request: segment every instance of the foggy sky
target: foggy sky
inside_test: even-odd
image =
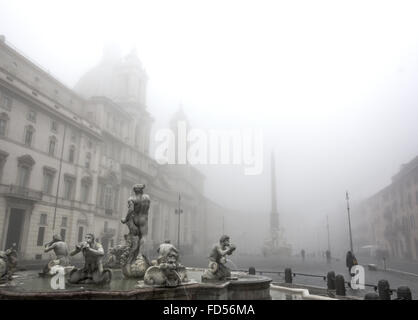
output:
[[[262,232],[267,232],[270,207],[270,152],[274,149],[276,156],[277,194],[280,222],[284,224],[288,238],[295,248],[314,246],[325,239],[325,216],[329,214],[331,228],[345,231],[345,191],[349,190],[354,204],[370,196],[390,183],[390,179],[399,169],[401,164],[409,161],[418,154],[417,134],[418,96],[415,86],[418,82],[418,4],[414,1],[139,1],[16,1],[0,0],[0,34],[4,34],[7,40],[71,88],[81,76],[100,61],[104,45],[117,42],[124,54],[135,48],[149,76],[148,93],[148,109],[155,119],[154,130],[167,126],[168,120],[181,103],[193,127],[205,129],[264,128],[264,172],[258,176],[244,176],[242,168],[234,166],[198,166],[207,175],[206,193],[212,199],[227,207],[243,212],[248,218],[243,226],[233,217],[228,220],[227,229],[238,229],[250,233],[255,241],[264,239]],[[346,234],[334,232],[331,239],[344,244]]]

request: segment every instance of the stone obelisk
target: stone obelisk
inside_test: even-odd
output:
[[[279,218],[277,209],[276,186],[275,160],[275,156],[273,151],[271,157],[271,196],[272,204],[270,218],[270,228],[271,238],[273,246],[273,248],[277,248],[278,246],[279,223]]]

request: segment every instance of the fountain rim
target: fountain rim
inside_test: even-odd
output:
[[[5,299],[30,299],[34,298],[39,299],[58,299],[87,298],[101,296],[103,299],[112,297],[127,298],[134,297],[142,293],[147,294],[157,293],[168,290],[181,290],[185,287],[192,289],[208,289],[212,288],[221,289],[227,289],[231,286],[240,285],[244,286],[252,284],[252,285],[261,284],[270,286],[272,279],[259,275],[249,275],[243,272],[232,272],[236,274],[243,274],[252,280],[235,280],[221,281],[199,282],[184,283],[175,287],[168,287],[146,286],[129,290],[105,290],[106,286],[91,288],[88,284],[83,286],[83,289],[79,290],[75,289],[70,291],[59,290],[53,291],[28,291],[22,292],[0,288],[0,300]],[[187,271],[204,271],[206,268],[187,267]]]

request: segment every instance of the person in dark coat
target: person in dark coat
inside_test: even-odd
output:
[[[351,251],[348,251],[346,257],[346,265],[348,269],[350,275],[352,276],[351,269],[353,266],[358,264],[357,261],[356,257],[354,255]]]

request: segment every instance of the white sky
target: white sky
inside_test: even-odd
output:
[[[125,53],[135,46],[149,76],[148,104],[158,126],[165,125],[181,100],[194,128],[208,128],[261,127],[265,130],[266,172],[260,177],[244,177],[240,168],[202,168],[208,175],[207,190],[210,196],[231,207],[261,212],[266,218],[259,218],[259,225],[267,222],[270,203],[268,168],[271,148],[276,149],[279,210],[294,239],[301,220],[307,225],[318,225],[326,214],[337,216],[345,213],[344,201],[345,189],[350,190],[353,201],[369,196],[387,184],[400,165],[412,159],[418,152],[416,120],[418,116],[416,85],[418,81],[418,1],[177,1],[55,1],[16,1],[0,0],[0,34],[71,88],[84,72],[99,62],[105,42],[118,42]]]

